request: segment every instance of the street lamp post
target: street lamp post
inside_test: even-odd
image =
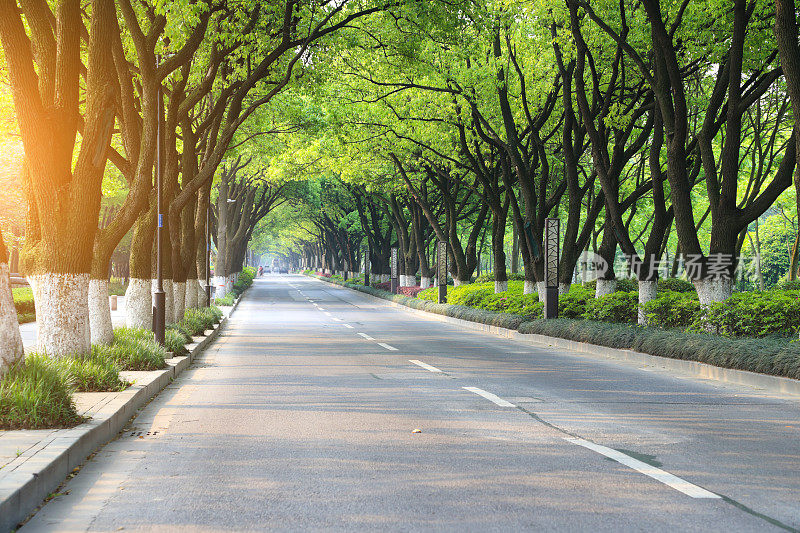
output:
[[[392,247],[390,257],[390,289],[392,294],[397,294],[399,285],[398,281],[399,269],[399,255],[397,247]]]
[[[558,317],[558,278],[559,256],[560,220],[557,218],[547,218],[545,221],[545,266],[544,270],[545,278],[545,295],[544,318],[551,319]]]
[[[437,293],[437,301],[439,304],[446,303],[447,299],[447,243],[444,241],[437,241],[437,284],[438,288]]]
[[[162,233],[164,229],[164,219],[162,201],[162,178],[163,126],[162,122],[163,116],[163,98],[160,81],[157,93],[157,143],[156,166],[157,212],[157,223],[156,246],[157,266],[156,270],[157,284],[154,293],[153,322],[154,338],[162,347],[165,343],[165,313],[166,297],[163,287],[163,277],[162,260],[163,248]]]
[[[205,272],[206,276],[205,283],[206,307],[210,307],[211,292],[210,279],[210,267],[211,245],[211,238],[210,215],[211,211],[210,198],[210,193],[209,195],[206,217],[206,246],[207,248],[205,260],[206,264]]]
[[[371,254],[370,252],[371,248],[368,244],[367,250],[365,251],[364,262],[364,286],[370,286],[370,258]]]

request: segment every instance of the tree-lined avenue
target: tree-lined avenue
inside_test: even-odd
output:
[[[528,344],[468,330],[410,313],[359,293],[300,276],[271,275],[256,280],[221,335],[197,363],[140,413],[128,430],[98,452],[21,531],[147,529],[239,530],[248,529],[307,530],[527,530],[774,531],[800,529],[800,495],[797,398],[783,397],[744,387],[670,374],[658,369],[580,356],[543,345]]]

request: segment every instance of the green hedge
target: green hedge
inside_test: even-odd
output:
[[[800,343],[774,338],[730,338],[722,336],[619,324],[611,324],[585,320],[556,319],[525,322],[518,329],[519,333],[544,335],[615,348],[632,350],[657,356],[702,362],[721,367],[745,370],[800,379]]]
[[[36,321],[34,298],[32,289],[29,287],[19,287],[12,289],[13,298],[18,317],[19,324]]]

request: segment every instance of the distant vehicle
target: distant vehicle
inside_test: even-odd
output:
[[[281,266],[279,270],[279,273],[283,273],[288,274],[288,269],[289,268]]]
[[[272,271],[271,267],[269,266],[265,266],[263,272],[266,273],[271,273]]]

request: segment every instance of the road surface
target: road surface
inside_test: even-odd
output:
[[[297,275],[270,275],[255,282],[218,340],[178,379],[146,407],[119,438],[101,449],[21,531],[219,530],[560,531],[792,531],[800,527],[800,399],[767,394],[749,388],[672,375],[657,369],[607,361],[473,332],[414,314],[356,292]]]

